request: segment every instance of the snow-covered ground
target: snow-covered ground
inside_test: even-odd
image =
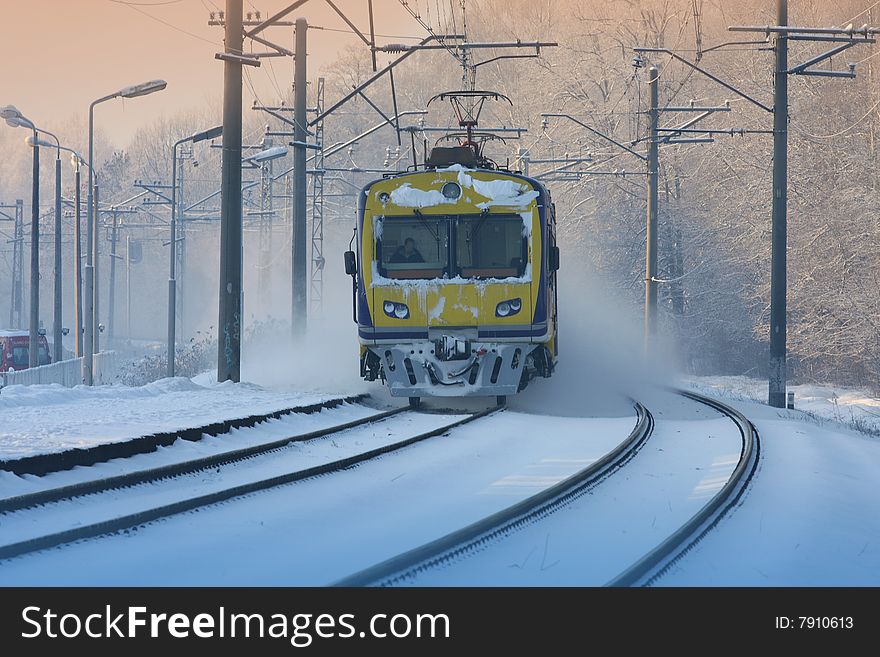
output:
[[[11,459],[126,440],[151,433],[174,431],[225,420],[272,412],[281,409],[318,403],[337,396],[327,393],[300,392],[283,389],[269,389],[250,383],[210,383],[204,378],[193,380],[177,377],[138,387],[116,385],[66,388],[60,385],[8,386],[0,391],[0,459]]]
[[[459,417],[439,414],[403,413],[372,423],[306,442],[290,444],[282,448],[238,462],[155,482],[151,482],[105,493],[53,503],[6,514],[0,529],[0,543],[7,544],[151,509],[182,500],[322,465],[396,442],[403,437],[413,436],[434,430],[456,421]],[[310,425],[308,417],[287,416],[278,420],[237,432],[246,438],[246,442],[269,442],[280,437],[299,433],[303,419]],[[224,443],[238,443],[237,437],[231,436]],[[355,412],[366,408],[354,406],[351,410]],[[78,468],[82,474],[91,468]],[[335,409],[325,415],[336,416]]]
[[[879,401],[857,392],[813,386],[796,386],[796,404],[819,416],[819,421],[798,411],[775,409],[759,403],[733,399],[754,392],[762,399],[766,384],[727,377],[721,380],[692,382],[693,387],[713,388],[753,421],[761,436],[762,453],[760,467],[741,506],[729,516],[659,582],[664,585],[777,586],[880,586],[880,439],[842,426],[854,416],[869,421]]]
[[[503,538],[482,544],[475,550],[439,567],[423,570],[404,584],[419,586],[601,586],[623,571],[675,531],[700,509],[724,484],[737,464],[742,442],[737,427],[714,409],[665,391],[655,391],[640,399],[654,414],[655,427],[651,436],[636,456],[626,465],[588,492],[540,520],[519,526]]]
[[[805,419],[804,414],[797,411],[804,411],[815,417],[813,421],[826,420],[880,436],[880,398],[862,390],[812,384],[788,386],[788,391],[795,393],[795,412],[780,411],[779,416],[801,419]],[[715,377],[691,377],[685,380],[685,385],[701,393],[733,399],[766,402],[768,381],[741,376],[719,376]]]
[[[661,586],[877,586],[880,582],[880,439],[843,426],[853,418],[869,418],[877,400],[857,392],[815,386],[795,388],[798,399],[815,417],[796,410],[780,410],[743,399],[750,395],[762,397],[767,383],[738,379],[690,380],[690,387],[727,400],[755,423],[761,437],[762,453],[758,471],[743,502],[657,583]],[[657,394],[642,399],[658,419],[654,436],[633,461],[593,492],[548,517],[447,566],[422,572],[413,583],[417,585],[595,585],[607,581],[659,542],[697,509],[695,505],[722,485],[736,458],[735,453],[727,468],[721,451],[704,466],[699,461],[713,458],[708,444],[718,439],[705,423],[683,424],[674,411],[674,402]],[[695,465],[706,474],[701,481]]]
[[[634,416],[605,419],[538,417],[509,411],[454,429],[448,436],[432,439],[341,472],[298,482],[150,523],[131,532],[73,544],[0,562],[0,584],[217,585],[323,585],[456,529],[514,503],[590,464],[624,439],[634,426]],[[368,441],[388,440],[372,428],[369,434],[356,430],[351,435]],[[325,439],[329,449],[344,436]],[[426,422],[437,416],[414,414]],[[17,533],[25,524],[9,529]],[[88,505],[88,497],[77,502]]]
[[[632,415],[625,400],[551,382],[512,399],[510,410],[344,472],[288,485],[149,524],[127,534],[86,541],[0,563],[0,584],[325,584],[459,528],[555,482],[605,453],[632,429]],[[795,386],[797,410],[772,409],[763,404],[766,382],[738,377],[689,378],[685,386],[728,400],[755,423],[763,441],[758,473],[741,503],[660,581],[661,585],[880,585],[880,439],[854,429],[880,430],[880,401],[864,393],[820,386]],[[567,507],[447,567],[426,573],[420,584],[602,584],[667,535],[723,483],[739,450],[734,427],[709,410],[662,390],[642,390],[634,394],[656,415],[656,434],[626,466]],[[0,456],[24,455],[167,430],[321,401],[336,395],[241,384],[207,384],[203,380],[169,379],[141,388],[110,387],[65,389],[53,386],[9,387],[0,394]],[[447,418],[425,414],[415,426],[404,421],[386,422],[291,449],[283,458],[259,458],[241,470],[235,468],[111,494],[100,503],[91,495],[44,514],[54,529],[239,482],[238,478],[308,465],[389,441]],[[0,494],[8,495],[186,459],[345,422],[374,412],[367,406],[347,405],[314,415],[290,417],[195,443],[177,444],[154,453],[39,478],[0,477]],[[27,535],[27,511],[4,520],[5,542]]]
[[[294,413],[260,423],[253,427],[233,428],[229,432],[214,436],[205,436],[199,441],[179,439],[169,446],[159,446],[156,451],[123,458],[118,458],[88,466],[80,466],[47,474],[42,476],[30,475],[19,476],[7,471],[0,470],[0,498],[12,497],[42,490],[86,482],[193,460],[289,438],[298,435],[330,428],[375,415],[377,410],[360,404],[346,404],[308,414]],[[310,452],[307,443],[291,447],[304,453]]]

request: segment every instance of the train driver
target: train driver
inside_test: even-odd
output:
[[[404,245],[399,247],[391,257],[389,262],[394,264],[407,263],[425,263],[424,259],[421,254],[415,246],[415,240],[411,237],[407,237],[404,242]]]

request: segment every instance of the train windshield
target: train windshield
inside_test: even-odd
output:
[[[385,277],[399,279],[430,279],[443,277],[448,271],[449,235],[449,223],[447,217],[386,217],[377,222],[376,258],[380,274]]]
[[[522,277],[528,260],[527,241],[523,234],[523,219],[518,215],[506,216],[460,217],[456,223],[456,262],[458,274],[465,278],[495,278]]]

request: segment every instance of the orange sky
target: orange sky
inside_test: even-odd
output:
[[[222,96],[222,63],[213,57],[221,48],[223,28],[207,26],[209,11],[225,8],[225,0],[126,0],[126,4],[112,0],[3,0],[2,6],[5,29],[0,47],[0,105],[13,104],[39,125],[50,127],[77,115],[85,117],[90,101],[130,84],[157,78],[168,80],[167,89],[150,97],[105,103],[96,110],[96,125],[118,145],[125,145],[140,125],[163,113],[220,103]],[[341,49],[360,42],[355,34],[315,29],[309,33],[309,78],[316,77]],[[374,0],[377,34],[422,37],[426,33],[396,0]],[[255,88],[265,103],[276,97],[275,82],[283,89],[289,88],[292,77],[292,61],[279,58],[250,72]],[[312,0],[289,16],[304,16],[313,25],[347,30],[346,25],[323,0]],[[336,4],[363,30],[368,30],[367,0],[336,0]],[[290,0],[244,0],[245,11],[260,10],[264,18],[289,5]],[[292,49],[292,28],[278,27],[267,31],[269,37]],[[244,86],[245,101],[249,104],[253,94]],[[379,38],[379,43],[401,40],[393,38]],[[364,48],[366,62],[370,52]]]

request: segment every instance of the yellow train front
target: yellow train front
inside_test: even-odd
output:
[[[500,402],[521,390],[535,377],[550,377],[557,362],[557,276],[559,253],[555,238],[555,212],[548,190],[538,181],[506,170],[471,168],[456,164],[394,175],[370,183],[360,192],[355,252],[346,253],[346,271],[353,275],[354,313],[358,327],[361,374],[367,381],[384,380],[393,396],[408,397],[414,405],[424,396],[497,396]]]

